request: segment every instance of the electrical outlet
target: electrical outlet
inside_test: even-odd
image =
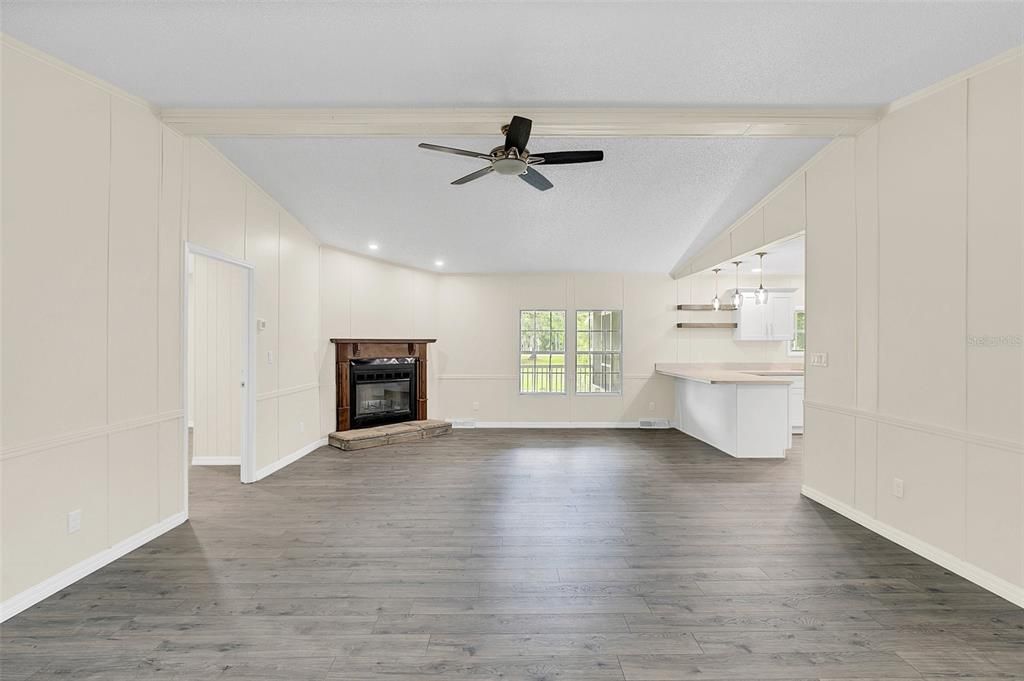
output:
[[[67,523],[67,533],[72,534],[78,532],[81,528],[81,510],[79,509],[68,512]]]
[[[303,421],[299,421],[299,432],[304,434],[305,430],[305,425]]]
[[[649,402],[648,408],[650,412],[654,412],[656,408],[656,404],[654,401],[650,401],[652,402]]]
[[[273,364],[273,353],[272,351],[268,351],[266,355],[267,360],[267,364],[269,365]]]
[[[479,411],[480,405],[480,403],[476,401],[475,400],[472,404],[472,408],[474,412]]]
[[[893,483],[893,493],[896,498],[903,498],[904,494],[904,481],[899,478],[894,478]]]

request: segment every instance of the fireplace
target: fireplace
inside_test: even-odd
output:
[[[416,379],[416,357],[394,357],[390,358],[356,359],[350,360],[350,428],[358,428],[395,423],[415,419]]]
[[[336,432],[427,418],[427,345],[435,339],[330,339],[335,347],[336,407]]]

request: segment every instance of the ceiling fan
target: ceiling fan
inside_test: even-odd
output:
[[[534,156],[527,147],[532,126],[532,120],[518,116],[513,116],[509,124],[502,126],[501,131],[505,136],[505,145],[496,147],[489,153],[484,153],[425,143],[417,145],[421,148],[488,161],[490,165],[453,181],[452,185],[462,185],[494,172],[504,175],[516,175],[538,190],[545,191],[553,187],[552,183],[534,167],[540,165],[554,165],[584,163],[602,161],[604,157],[603,151],[581,151],[539,152]]]

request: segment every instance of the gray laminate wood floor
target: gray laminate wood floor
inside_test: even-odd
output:
[[[799,451],[786,461],[737,461],[675,431],[516,431],[476,430],[404,445],[346,453],[326,447],[254,486],[239,486],[236,469],[206,468],[192,472],[191,521],[2,625],[2,679],[121,679],[439,680],[566,681],[712,679],[815,679],[1024,678],[1024,611],[799,496]]]

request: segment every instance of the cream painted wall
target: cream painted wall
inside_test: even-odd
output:
[[[185,195],[186,215],[186,237],[189,241],[253,263],[256,281],[256,318],[266,322],[265,328],[257,331],[254,387],[256,391],[255,445],[257,474],[318,441],[321,433],[316,351],[320,336],[319,301],[319,242],[298,222],[202,138],[186,139],[187,174]]]
[[[3,570],[0,599],[6,599],[182,511],[180,344],[180,226],[174,204],[180,203],[181,139],[163,128],[147,107],[4,43],[3,50],[3,315],[5,319],[2,354],[3,385],[2,498]],[[67,513],[81,509],[82,530],[67,534]]]
[[[1020,55],[901,106],[855,139],[837,141],[806,170],[808,352],[828,352],[828,367],[807,366],[804,482],[809,494],[936,559],[1020,604],[1024,604],[1024,352],[1020,339],[1024,331],[1024,220],[1022,216],[1022,106],[1024,69]],[[904,496],[897,499],[892,490],[896,477],[904,481]],[[1002,339],[972,343],[969,338]]]
[[[204,140],[184,139],[161,124],[146,103],[5,37],[2,49],[3,198],[2,313],[5,323],[2,350],[3,393],[0,450],[0,519],[3,541],[0,597],[5,609],[22,606],[69,574],[180,522],[184,509],[181,280],[184,239],[255,263],[257,316],[268,322],[257,338],[257,470],[318,442],[321,431],[316,357],[319,339],[319,242]],[[67,533],[68,512],[81,509],[81,531]]]
[[[189,422],[192,427],[192,458],[229,457],[241,460],[243,439],[243,406],[241,380],[244,367],[248,273],[243,267],[199,255],[190,255],[189,282]]]
[[[336,429],[336,400],[334,350],[329,338],[442,338],[438,324],[439,278],[436,274],[399,266],[322,246],[319,251],[321,275],[320,281],[321,331],[317,342],[313,347],[317,354],[320,418],[321,427],[324,435]],[[437,387],[438,363],[437,345],[428,347],[428,407],[431,418],[442,418]]]
[[[710,322],[714,313],[676,312],[677,303],[709,302],[715,293],[711,276],[700,275],[676,281],[665,275],[607,273],[546,274],[441,276],[439,290],[440,309],[437,371],[441,416],[452,419],[473,419],[483,422],[546,422],[635,424],[641,418],[671,419],[674,399],[671,379],[653,374],[656,362],[725,361],[788,361],[785,343],[734,343],[731,330],[675,328],[675,322],[698,318]],[[521,309],[552,309],[576,309],[623,309],[623,357],[624,383],[622,395],[568,395],[560,396],[520,395],[518,389],[518,314]],[[798,279],[768,277],[768,285],[801,287]],[[741,285],[754,283],[752,279],[743,278]],[[722,289],[732,284],[722,279]],[[731,318],[728,312],[716,315]]]

